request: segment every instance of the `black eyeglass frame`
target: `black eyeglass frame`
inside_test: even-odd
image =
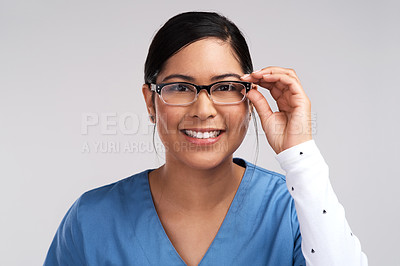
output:
[[[245,99],[248,92],[252,87],[252,83],[248,82],[240,81],[235,81],[230,80],[226,81],[220,81],[213,83],[209,85],[197,85],[192,83],[186,82],[179,82],[161,83],[159,84],[149,83],[150,90],[156,92],[164,103],[168,105],[179,106],[184,106],[189,105],[195,102],[201,90],[205,89],[207,92],[210,98],[214,103],[224,105],[237,104],[241,102]],[[162,88],[167,85],[171,85],[172,84],[183,84],[190,85],[195,87],[197,91],[195,98],[190,103],[182,104],[173,104],[165,102],[161,94]],[[211,87],[221,83],[229,83],[229,82],[244,84],[246,96],[245,94],[241,101],[235,102],[233,103],[215,102],[211,95]]]

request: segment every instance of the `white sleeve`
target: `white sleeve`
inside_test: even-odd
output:
[[[288,189],[294,200],[302,238],[302,251],[308,266],[325,266],[330,265],[351,266],[368,265],[367,257],[361,250],[361,246],[359,240],[352,232],[346,220],[343,206],[339,203],[330,183],[328,167],[313,139],[290,148],[279,153],[276,157],[282,168],[286,173],[286,182]]]

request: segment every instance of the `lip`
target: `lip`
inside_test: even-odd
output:
[[[198,145],[211,145],[219,141],[220,138],[224,135],[225,131],[226,130],[214,128],[186,128],[188,129],[184,129],[180,130],[180,131],[186,139],[188,141],[193,144]],[[190,130],[198,132],[220,131],[221,131],[219,135],[218,136],[214,138],[200,139],[189,136],[184,133],[185,130]]]
[[[202,132],[217,131],[222,131],[220,132],[224,131],[224,129],[216,128],[183,128],[185,129],[181,129],[181,131],[188,130],[190,130],[198,132]]]

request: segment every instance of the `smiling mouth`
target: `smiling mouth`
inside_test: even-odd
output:
[[[214,138],[218,137],[221,133],[223,131],[219,130],[216,130],[200,132],[192,130],[182,130],[183,133],[190,137],[196,138],[199,139],[205,139]]]

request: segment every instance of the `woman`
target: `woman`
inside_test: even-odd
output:
[[[303,265],[367,265],[367,258],[361,251],[358,239],[352,234],[344,216],[344,212],[329,183],[328,168],[312,139],[310,119],[311,105],[294,70],[270,66],[254,73],[247,44],[237,27],[224,17],[214,13],[202,12],[188,12],[173,17],[158,31],[150,47],[145,66],[145,83],[142,89],[151,121],[156,124],[159,135],[166,149],[166,163],[157,169],[144,171],[113,184],[87,192],[76,201],[62,221],[46,258],[45,265]],[[264,132],[282,167],[287,173],[286,179],[282,175],[263,169],[233,155],[245,137],[254,108],[259,114]],[[257,89],[257,85],[269,90],[280,110],[274,113],[263,96]]]

